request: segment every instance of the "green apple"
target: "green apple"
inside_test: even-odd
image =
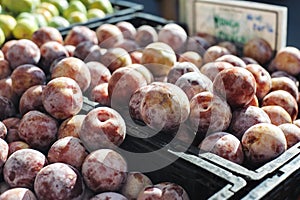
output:
[[[70,13],[68,18],[66,19],[71,23],[69,24],[79,23],[83,23],[88,21],[88,20],[87,16],[83,13],[79,11],[74,11]]]
[[[2,5],[3,6],[8,10],[15,14],[18,14],[22,12],[31,12],[35,6],[36,5],[36,1],[34,0],[3,0]]]
[[[17,22],[15,18],[13,16],[5,14],[0,14],[0,27],[4,33],[6,39],[7,38],[11,38],[12,34],[12,30],[13,30]]]
[[[89,9],[93,8],[97,8],[103,10],[105,13],[110,14],[114,12],[113,7],[110,1],[108,0],[95,0],[90,4]]]
[[[33,33],[39,28],[35,21],[32,21],[28,19],[24,18],[24,19],[17,20],[17,23],[12,32],[14,37],[17,39],[31,39]]]
[[[58,8],[60,14],[63,14],[63,11],[67,9],[69,6],[69,2],[66,0],[42,0],[42,2],[46,2],[50,3],[54,5]]]
[[[6,40],[4,32],[0,27],[0,46],[2,46],[5,42]]]
[[[87,17],[88,19],[101,18],[105,17],[106,14],[105,14],[103,10],[96,8],[91,8],[93,9],[89,9],[87,12]]]
[[[48,24],[48,26],[54,27],[55,28],[59,28],[66,27],[70,26],[70,22],[68,20],[61,16],[55,16],[55,18],[54,16]]]
[[[75,1],[71,1],[69,4],[69,6],[65,11],[64,9],[63,16],[67,19],[68,19],[70,14],[75,11],[78,11],[86,15],[87,14],[87,10],[85,6],[82,2],[78,0],[73,0]]]

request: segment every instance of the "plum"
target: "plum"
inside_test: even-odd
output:
[[[42,112],[46,112],[45,111],[42,101],[42,92],[45,87],[45,85],[34,85],[36,86],[32,86],[25,91],[22,95],[19,102],[19,111],[21,115],[23,115],[29,111],[33,110],[37,110]]]
[[[128,65],[132,64],[132,62],[131,58],[129,54],[125,49],[121,48],[111,48],[105,53],[104,53],[100,60],[102,64],[106,66],[110,71],[112,73],[119,68],[124,67]]]
[[[270,91],[280,90],[284,90],[288,92],[297,100],[298,100],[299,95],[299,91],[297,86],[295,82],[291,79],[287,77],[278,77],[274,78],[274,76],[271,80],[272,82],[272,86]]]
[[[79,132],[81,128],[82,123],[86,115],[82,114],[78,114],[68,118],[61,122],[60,126],[59,124],[58,134],[57,138],[60,139],[64,137],[71,136],[78,138],[79,138]]]
[[[17,105],[20,97],[13,91],[12,82],[12,81],[11,77],[7,77],[7,78],[0,79],[0,96],[6,97],[7,98],[12,101],[15,105]]]
[[[48,152],[47,157],[49,163],[53,163],[60,162],[68,164],[74,167],[79,170],[80,170],[83,162],[85,158],[88,154],[81,140],[72,136],[68,136],[60,139],[59,139],[52,144]]]
[[[179,25],[175,23],[168,23],[165,25],[159,30],[158,35],[158,40],[159,42],[163,42],[169,45],[175,52],[181,52],[187,39],[187,34],[185,30]]]
[[[92,151],[102,148],[115,148],[121,144],[124,140],[126,135],[126,125],[124,120],[122,116],[115,110],[111,108],[107,107],[98,107],[89,111],[82,123],[80,132],[79,133],[79,137],[82,141],[87,150],[91,152]]]
[[[78,44],[84,41],[91,41],[96,44],[98,44],[98,40],[97,35],[95,31],[86,26],[83,26],[79,25],[77,26],[73,26],[71,30],[69,31],[64,39],[64,45],[72,45],[76,47]]]
[[[9,156],[15,152],[22,149],[29,149],[30,147],[26,142],[20,141],[15,141],[8,143],[9,149]]]
[[[174,84],[175,84],[179,77],[180,77],[184,74],[190,72],[196,72],[200,73],[199,69],[192,63],[187,61],[185,62],[176,62],[172,68],[170,70],[167,75],[167,82]]]
[[[153,75],[148,68],[147,69],[144,65],[140,64],[130,64],[132,65],[128,65],[125,67],[129,67],[133,69],[134,69],[142,74],[146,80],[147,84],[149,84],[154,81],[154,79]]]
[[[82,60],[85,61],[85,60],[89,55],[90,54],[94,51],[96,50],[100,50],[100,47],[98,45],[91,41],[83,41],[79,43],[75,48],[73,54],[73,56]]]
[[[106,106],[110,106],[111,102],[109,97],[108,88],[108,83],[102,83],[100,84],[95,86],[91,91],[89,95],[89,97],[91,100],[96,102],[102,105]]]
[[[96,85],[98,85],[102,83],[108,83],[108,82],[111,77],[111,73],[108,68],[101,63],[97,61],[89,61],[91,62],[87,62],[86,64],[90,72],[91,76],[91,82],[89,88],[89,90],[93,89]]]
[[[127,165],[126,161],[121,154],[113,150],[109,149],[99,149],[92,152],[87,156],[82,165],[82,175],[85,182],[89,189],[97,193],[107,191],[118,191],[122,187],[126,180],[127,176]]]
[[[206,91],[205,92],[201,92],[195,95],[190,101],[190,114],[188,119],[188,123],[192,130],[196,131],[196,137],[198,143],[208,134],[215,132],[222,131],[226,130],[229,126],[232,116],[231,108],[229,106],[226,101],[223,100],[219,97],[210,92]]]
[[[60,32],[56,28],[48,26],[44,26],[46,27],[41,27],[32,34],[31,40],[39,47],[40,47],[45,43],[50,41],[54,41],[59,43],[62,44],[63,44],[63,38]]]
[[[179,77],[175,83],[175,85],[182,89],[184,91],[188,98],[190,100],[197,94],[201,92],[208,91],[212,92],[213,91],[212,86],[212,82],[209,78],[202,74],[198,72],[194,71],[195,72],[190,72],[186,73]]]
[[[79,171],[67,164],[63,163],[54,163],[46,166],[41,169],[37,174],[34,183],[34,191],[38,199],[51,200],[55,199],[60,200],[81,200],[84,194],[85,188],[84,183],[82,177],[79,172]]]
[[[235,55],[239,54],[238,53],[238,50],[236,45],[232,42],[228,41],[223,41],[216,44],[219,46],[224,47],[229,50],[230,54]]]
[[[7,50],[6,56],[11,68],[14,69],[20,65],[24,64],[28,64],[37,65],[40,59],[41,55],[39,47],[32,41],[28,39],[20,39]]]
[[[259,123],[271,123],[271,118],[270,120],[269,116],[262,108],[254,106],[250,106],[246,107],[234,110],[232,114],[232,119],[229,127],[229,131],[239,139],[241,139],[246,130],[252,126]]]
[[[10,39],[12,40],[8,40],[2,45],[1,50],[4,55],[4,58],[7,59],[7,53],[8,49],[18,41],[17,39]]]
[[[203,56],[203,59],[204,63],[213,62],[218,58],[224,55],[228,55],[230,54],[229,50],[224,47],[219,46],[215,45],[214,46],[210,46],[205,52]]]
[[[34,193],[30,189],[21,187],[16,187],[18,188],[11,188],[6,191],[2,193],[1,192],[0,199],[3,200],[12,200],[10,199],[17,200],[37,200],[37,199]]]
[[[5,125],[7,129],[7,133],[6,138],[5,138],[8,143],[15,141],[21,140],[20,139],[18,132],[18,129],[20,121],[20,118],[16,117],[10,117],[8,118],[7,118],[2,121],[4,125]]]
[[[211,45],[205,38],[198,36],[194,36],[188,37],[187,42],[185,49],[185,51],[191,51],[196,52],[203,58],[204,55],[206,51]]]
[[[111,77],[108,82],[108,93],[111,107],[115,109],[125,107],[127,107],[130,100],[131,95],[139,88],[143,86],[147,85],[147,80],[146,82],[145,76],[135,69],[131,67],[123,67],[118,69],[113,72]]]
[[[241,57],[241,58],[245,63],[246,65],[251,64],[259,64],[257,61],[252,58],[244,56]]]
[[[139,194],[137,200],[156,200],[160,199],[169,200],[188,200],[190,199],[187,193],[183,187],[175,183],[171,182],[161,182],[152,186],[148,186],[143,189]]]
[[[21,96],[26,90],[35,85],[44,85],[46,82],[46,76],[43,70],[36,66],[31,64],[23,64],[14,69],[11,75],[13,91],[18,95]]]
[[[74,55],[74,53],[76,46],[69,44],[70,45],[65,44],[64,46],[67,52],[68,52],[68,56],[70,57]]]
[[[143,54],[141,50],[135,50],[131,52],[129,52],[129,54],[130,56],[133,64],[141,64],[141,59]]]
[[[0,60],[0,79],[2,79],[6,78],[10,76],[12,71],[11,69],[8,61],[4,59]]]
[[[255,166],[259,165],[264,164],[277,157],[281,154],[285,152],[287,148],[287,142],[284,134],[282,130],[277,126],[273,124],[267,123],[259,123],[248,128],[241,139],[245,156],[247,161],[251,165]]]
[[[166,76],[174,65],[176,61],[177,60],[176,55],[172,48],[168,45],[164,43],[160,42],[155,42],[146,46],[144,50],[143,49],[143,54],[141,60],[141,64],[142,64],[148,68],[152,73],[154,77],[159,77]]]
[[[95,31],[97,36],[99,46],[102,48],[106,48],[107,49],[111,48],[116,44],[121,43],[124,39],[123,35],[121,31],[116,25],[112,24],[104,23],[105,24],[101,24]]]
[[[43,167],[47,165],[47,160],[44,154],[36,150],[32,149],[20,149],[9,156],[3,168],[3,174],[4,180],[8,183],[10,187],[24,187],[29,189],[33,189],[34,181],[37,174]]]
[[[242,147],[242,145],[239,139],[233,135],[227,132],[216,132],[211,134],[204,138],[204,140],[199,144],[198,148],[200,149],[200,153],[202,152],[201,151],[214,153],[215,154],[221,157],[238,164],[243,164],[244,159],[244,155]]]
[[[231,64],[235,67],[239,67],[246,68],[246,64],[245,63],[240,57],[230,54],[226,55],[224,55],[220,57],[215,60],[217,62],[227,62]]]
[[[142,25],[137,28],[137,32],[134,39],[135,39],[136,43],[142,48],[145,47],[150,44],[158,41],[158,34],[155,28],[149,25],[145,24],[146,25]]]
[[[127,177],[126,181],[122,187],[121,192],[128,200],[132,200],[137,199],[138,196],[140,192],[141,191],[147,186],[153,185],[152,184],[152,182],[149,177],[144,174],[140,172],[129,172],[127,176]]]
[[[3,165],[5,164],[8,158],[9,154],[8,155],[9,151],[9,147],[8,144],[4,139],[0,138],[0,170],[2,175],[2,173]]]
[[[300,143],[300,129],[297,125],[290,123],[284,123],[278,126],[283,132],[286,138],[287,142],[287,148],[289,148],[298,143],[299,141]]]
[[[271,62],[269,67],[270,69],[274,69],[274,71],[282,71],[286,72],[291,75],[295,76],[299,74],[300,72],[300,52],[298,48],[291,46],[286,46],[279,50],[272,61]]]
[[[200,68],[200,72],[205,75],[213,82],[217,74],[223,70],[228,68],[232,68],[233,66],[233,65],[227,62],[223,62],[219,61],[220,62],[209,62],[205,64]]]
[[[3,96],[0,96],[0,120],[3,120],[7,118],[16,116],[17,112],[17,110],[13,102],[9,99]]]
[[[296,119],[298,114],[298,105],[296,99],[288,92],[284,90],[276,90],[267,94],[262,100],[262,106],[277,105],[281,106],[282,107],[290,114],[292,121]]]
[[[127,21],[121,21],[117,23],[116,24],[116,25],[121,31],[125,40],[126,39],[134,40],[137,31],[133,24]]]
[[[261,100],[271,89],[272,85],[272,79],[268,71],[260,65],[258,64],[248,64],[247,66],[246,64],[246,69],[250,71],[254,77],[256,81],[256,94],[257,98]]]
[[[99,194],[98,194],[94,196],[91,198],[89,199],[92,200],[108,200],[106,199],[113,200],[128,200],[127,198],[119,193],[115,192],[104,192]]]
[[[48,149],[56,139],[57,136],[58,124],[57,120],[46,114],[39,111],[34,110],[28,112],[22,117],[19,125],[18,130],[19,137],[33,148],[43,151]]]
[[[125,49],[128,53],[132,52],[136,50],[139,50],[140,48],[137,43],[138,42],[133,41],[135,40],[124,39],[121,43],[118,43],[112,46],[115,48],[121,48]]]
[[[77,82],[82,92],[84,92],[89,88],[91,81],[91,75],[89,69],[83,61],[78,58],[72,57],[66,57],[59,61],[54,67],[51,74],[51,79],[57,78],[60,77],[67,77],[71,78]]]
[[[243,47],[243,56],[252,58],[258,62],[259,64],[264,65],[266,64],[272,59],[273,55],[273,51],[269,43],[265,39],[258,37],[254,37],[246,42]]]
[[[291,117],[287,111],[282,107],[278,105],[271,105],[267,106],[262,106],[261,109],[263,109],[268,115],[270,119],[272,124],[277,125],[277,126],[284,123],[292,123],[292,121]]]
[[[83,104],[83,95],[81,90],[78,84],[73,79],[66,77],[59,77],[55,78],[48,82],[42,92],[42,102],[45,109],[49,114],[57,119],[63,120],[79,113],[82,108]]]
[[[299,87],[299,82],[297,78],[298,77],[292,76],[294,75],[288,74],[288,73],[284,71],[278,70],[279,71],[275,71],[271,73],[271,78],[283,77],[287,77],[294,81],[297,87]]]
[[[256,81],[254,77],[251,72],[244,68],[238,67],[228,68],[223,70],[217,74],[213,82],[213,89],[216,94],[226,99],[229,105],[233,108],[242,107],[248,104],[252,99],[256,92]]]
[[[190,62],[194,64],[198,69],[200,69],[203,63],[203,60],[201,55],[196,52],[192,51],[186,51],[182,53],[178,59],[178,62]]]
[[[0,137],[1,139],[5,139],[6,136],[8,132],[7,128],[4,123],[0,121]]]

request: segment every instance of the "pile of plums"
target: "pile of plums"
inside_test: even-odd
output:
[[[1,176],[0,199],[22,198],[39,199],[139,199],[190,199],[182,186],[170,182],[154,183],[142,172],[128,172],[126,160],[116,149],[124,142],[128,131],[126,125],[130,120],[149,127],[156,132],[176,136],[184,142],[197,146],[200,152],[211,152],[238,164],[262,165],[275,158],[300,141],[300,123],[298,119],[300,59],[300,51],[294,47],[286,47],[276,53],[263,38],[254,38],[248,41],[240,52],[234,42],[222,41],[210,36],[197,35],[189,36],[183,28],[173,22],[159,28],[146,25],[135,27],[129,22],[123,21],[116,24],[102,24],[94,30],[84,26],[74,26],[64,38],[56,28],[44,27],[37,30],[30,39],[9,40],[0,49],[0,158]],[[85,97],[102,105],[91,110],[86,114],[81,113]]]

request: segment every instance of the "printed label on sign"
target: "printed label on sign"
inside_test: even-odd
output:
[[[203,1],[199,0],[192,2],[193,6],[186,6],[188,10],[193,10],[192,14],[188,14],[187,22],[190,27],[190,32],[194,34],[200,33],[205,34],[209,34],[215,36],[221,40],[225,40],[243,44],[253,37],[261,37],[268,41],[273,49],[279,50],[281,48],[286,45],[287,8],[282,6],[277,6],[259,3],[239,1],[219,1],[207,0]]]

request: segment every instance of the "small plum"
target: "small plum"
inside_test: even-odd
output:
[[[72,45],[76,47],[78,44],[84,41],[92,41],[93,43],[98,44],[98,41],[97,36],[95,31],[86,26],[82,26],[80,25],[78,26],[74,26],[68,33],[64,39],[64,45]]]
[[[18,188],[10,188],[4,192],[2,194],[1,192],[0,199],[3,200],[12,200],[10,199],[17,200],[37,200],[36,196],[35,195],[30,189],[21,187],[16,187]]]
[[[72,57],[66,57],[59,61],[54,67],[51,74],[51,79],[57,78],[60,77],[67,77],[71,78],[77,82],[82,92],[84,92],[89,88],[91,80],[91,76],[89,68],[88,68],[84,62],[78,58]]]
[[[85,188],[83,180],[81,175],[79,171],[67,164],[63,163],[54,163],[46,166],[41,169],[37,174],[34,183],[34,191],[38,199],[51,200],[55,199],[72,200],[81,200],[85,192]]]
[[[9,155],[8,152],[9,154],[9,148],[8,144],[5,140],[0,138],[0,170],[2,175],[2,169],[7,160],[7,159]]]
[[[15,104],[13,105],[17,105],[20,97],[13,91],[12,81],[11,77],[7,77],[9,78],[0,79],[0,96],[6,97],[7,98]]]
[[[45,155],[38,151],[33,149],[20,149],[9,156],[3,168],[3,172],[4,180],[8,183],[10,187],[23,187],[31,189],[33,189],[33,186],[35,178],[37,174],[43,167],[47,165],[47,160],[45,156]]]
[[[8,118],[7,118],[2,121],[5,126],[6,126],[7,130],[7,134],[5,139],[8,143],[12,143],[10,142],[21,140],[18,133],[18,129],[20,121],[20,118],[16,117],[10,117]]]
[[[32,41],[28,39],[19,39],[21,40],[17,40],[17,42],[8,49],[6,55],[11,68],[14,69],[20,65],[24,64],[28,64],[37,65],[40,59],[41,55],[39,47]]]
[[[187,51],[183,53],[179,56],[178,62],[190,62],[194,64],[198,69],[200,69],[203,63],[203,60],[201,55],[196,52],[192,51]]]
[[[292,120],[290,115],[282,106],[276,105],[271,105],[267,106],[263,106],[261,107],[268,115],[270,119],[272,124],[279,126],[280,124],[287,123],[292,123]]]
[[[113,150],[109,149],[99,149],[92,152],[87,156],[82,165],[82,175],[85,182],[88,188],[97,193],[107,191],[118,191],[122,187],[126,180],[127,176],[127,165],[126,161],[121,154]]]
[[[106,199],[113,200],[128,200],[127,198],[119,193],[115,192],[104,192],[99,194],[98,194],[90,198],[90,200],[108,200]]]
[[[127,21],[121,21],[117,23],[116,24],[116,25],[121,31],[125,40],[126,39],[134,40],[137,31],[133,24]]]
[[[8,143],[9,147],[9,156],[15,152],[22,149],[29,149],[30,147],[26,142],[20,141],[15,141]]]
[[[125,49],[128,53],[132,52],[136,50],[139,50],[140,48],[136,42],[133,40],[125,39],[120,43],[118,43],[113,46],[114,47],[116,48],[117,47]]]
[[[82,60],[85,61],[85,60],[89,55],[90,54],[97,49],[98,50],[100,50],[100,47],[98,45],[91,41],[83,41],[79,43],[75,48],[73,54],[73,56]]]
[[[87,114],[82,123],[80,132],[79,133],[79,137],[88,151],[93,151],[102,148],[114,148],[120,145],[124,141],[126,134],[126,125],[124,120],[122,116],[115,110],[111,108],[107,107],[98,107],[93,109]]]
[[[172,68],[170,70],[167,75],[167,82],[174,84],[175,84],[179,77],[180,77],[184,74],[190,72],[196,72],[200,73],[199,69],[192,63],[187,61],[185,62],[176,62]]]
[[[83,95],[81,90],[78,84],[73,79],[66,77],[59,77],[55,78],[48,82],[42,92],[42,102],[45,109],[48,113],[57,119],[65,119],[75,115],[79,113],[82,108],[83,104]]]
[[[43,151],[48,149],[56,139],[57,136],[58,124],[57,120],[56,120],[50,116],[39,111],[34,110],[26,113],[22,118],[19,125],[18,130],[19,137],[29,145],[33,148]]]
[[[287,77],[294,81],[297,87],[299,87],[299,82],[297,78],[297,77],[294,76],[287,73],[288,72],[277,70],[279,71],[276,71],[271,73],[271,78],[283,77]]]
[[[298,100],[299,92],[298,88],[294,81],[291,79],[287,77],[276,77],[271,79],[272,83],[271,91],[280,90],[284,90],[288,92],[297,100]]]
[[[204,38],[199,36],[192,36],[187,39],[186,49],[184,50],[189,51],[197,52],[203,59],[203,57],[207,49],[211,46],[209,42]]]
[[[45,43],[50,41],[54,41],[59,43],[62,44],[63,44],[63,38],[60,32],[56,28],[48,26],[44,26],[46,27],[41,27],[32,34],[31,40],[39,47],[40,47]]]
[[[233,42],[227,41],[223,41],[221,42],[220,42],[216,45],[223,47],[224,47],[229,50],[230,54],[235,55],[239,54],[238,53],[237,47]]]
[[[86,64],[90,72],[91,76],[91,82],[89,88],[89,90],[93,89],[96,85],[98,85],[102,83],[108,83],[108,82],[111,77],[111,73],[108,68],[101,63],[97,61],[89,61],[91,62],[87,62]]]
[[[5,139],[6,136],[8,132],[6,125],[1,121],[0,122],[0,137],[1,139]]]
[[[108,90],[108,83],[102,83],[100,84],[95,86],[91,91],[89,97],[91,100],[97,102],[102,105],[106,106],[110,106],[111,101],[110,100]]]
[[[268,123],[261,123],[254,125],[247,129],[243,136],[241,140],[242,142],[244,153],[246,159],[249,164],[254,166],[264,164],[277,157],[281,154],[285,152],[287,148],[287,142],[284,134],[282,130],[278,126]]]
[[[218,58],[224,55],[228,55],[230,54],[229,50],[224,47],[219,46],[215,45],[214,46],[210,46],[205,52],[203,56],[203,59],[204,63],[213,62]]]
[[[141,48],[145,47],[150,44],[158,41],[158,34],[155,28],[149,25],[142,25],[137,28],[137,32],[135,36],[135,40],[136,42]]]
[[[286,138],[287,142],[287,148],[289,148],[298,143],[299,141],[300,143],[300,129],[297,125],[290,123],[285,123],[278,126],[283,132]]]
[[[121,43],[124,39],[123,35],[121,31],[116,25],[112,24],[104,23],[105,24],[101,24],[95,31],[97,36],[99,46],[102,48],[106,48],[107,49],[111,48],[116,44]]]
[[[86,115],[82,114],[78,114],[68,118],[61,122],[60,126],[59,124],[58,134],[57,138],[60,139],[68,136],[72,136],[78,138],[79,138],[79,132],[81,128],[82,123]]]
[[[5,60],[6,58],[7,60],[7,53],[8,49],[18,41],[17,39],[10,39],[12,40],[8,40],[2,45],[1,50],[3,52]]]
[[[215,154],[226,159],[238,164],[243,164],[244,159],[244,155],[242,147],[242,145],[239,139],[233,135],[227,132],[216,132],[211,134],[204,138],[204,139],[198,146],[201,151],[210,152]]]
[[[252,99],[256,92],[256,81],[254,77],[251,72],[244,68],[238,67],[228,68],[223,70],[217,74],[213,82],[213,89],[215,93],[226,99],[229,105],[233,108],[242,107],[248,104]]]
[[[213,82],[217,74],[223,70],[228,68],[232,68],[233,66],[233,65],[227,62],[223,62],[219,61],[220,62],[209,62],[205,64],[200,68],[200,72],[205,75]]]
[[[11,75],[12,71],[11,69],[8,61],[4,59],[0,60],[0,79],[3,79],[9,77]]]
[[[0,96],[0,120],[3,120],[7,118],[16,116],[17,112],[16,106],[14,104],[11,100],[3,96]]]
[[[235,67],[239,67],[246,68],[246,64],[245,63],[240,57],[230,54],[226,55],[224,55],[220,57],[215,60],[217,62],[227,62],[231,64]]]

